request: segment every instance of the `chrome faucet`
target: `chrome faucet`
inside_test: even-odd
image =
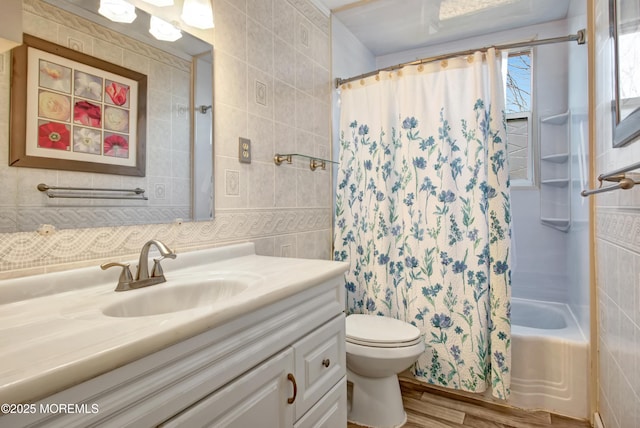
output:
[[[151,240],[144,244],[141,251],[136,275],[134,279],[131,273],[128,263],[119,263],[115,262],[102,264],[101,267],[104,270],[116,266],[123,268],[115,291],[125,291],[158,284],[166,281],[160,262],[162,260],[166,258],[176,259],[176,254],[162,242],[157,240]],[[149,251],[152,245],[159,250],[161,257],[153,259],[154,265],[151,272],[151,276],[149,276],[148,265],[148,261]]]

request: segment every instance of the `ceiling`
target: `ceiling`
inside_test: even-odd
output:
[[[460,39],[479,36],[490,33],[566,18],[569,10],[570,0],[359,0],[317,0],[328,8],[374,55],[378,56]]]

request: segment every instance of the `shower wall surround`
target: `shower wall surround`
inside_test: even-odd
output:
[[[0,279],[95,264],[101,261],[134,256],[149,238],[158,238],[180,251],[244,241],[255,241],[259,254],[313,258],[329,258],[331,251],[331,175],[329,170],[312,172],[305,163],[276,167],[271,159],[276,152],[297,152],[330,158],[330,108],[331,76],[330,19],[307,0],[213,0],[216,26],[209,41],[214,45],[215,139],[215,219],[211,221],[132,226],[60,230],[48,235],[36,232],[0,233]],[[237,157],[238,137],[251,138],[253,151],[251,164],[240,164]],[[6,159],[5,141],[8,137],[6,104],[0,107],[0,142],[5,149],[1,159]],[[6,73],[9,62],[5,53],[2,63]],[[24,23],[31,22],[25,12]],[[26,31],[35,31],[32,25]]]
[[[606,193],[596,196],[596,246],[598,335],[599,369],[598,375],[599,411],[606,428],[640,427],[640,189],[635,189]],[[611,66],[612,44],[609,37],[609,0],[595,0],[595,69],[596,107],[595,171],[596,175],[626,166],[640,159],[640,139],[622,148],[612,149],[611,107],[613,70]]]

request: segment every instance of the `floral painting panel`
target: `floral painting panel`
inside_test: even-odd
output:
[[[38,97],[38,116],[43,118],[69,122],[71,117],[71,102],[70,97],[62,94],[41,90]]]
[[[127,135],[110,133],[105,132],[104,145],[104,156],[107,156],[121,158],[129,158],[129,140]]]
[[[70,150],[70,127],[66,124],[40,120],[38,122],[38,148],[61,150],[67,151]]]
[[[76,101],[74,108],[74,123],[84,125],[86,126],[99,127],[101,126],[102,115],[101,106],[87,101]]]
[[[95,129],[79,127],[74,127],[73,140],[73,151],[75,152],[99,155],[101,154],[102,144],[102,135],[101,131]]]
[[[113,131],[120,132],[128,133],[129,129],[129,111],[110,106],[106,106],[104,112],[104,117],[103,117],[105,129]]]
[[[39,86],[68,94],[71,92],[71,69],[56,63],[43,60],[39,60]]]
[[[86,98],[97,101],[102,101],[102,90],[103,80],[101,77],[75,70],[74,75],[74,95],[80,97]]]
[[[105,87],[105,102],[118,106],[123,107],[129,107],[129,94],[130,88],[128,85],[118,82],[107,80]]]

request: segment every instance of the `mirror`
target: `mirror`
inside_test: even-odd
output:
[[[613,138],[613,147],[621,147],[640,137],[640,3],[636,0],[610,0],[610,30],[614,43],[614,98],[612,102]]]
[[[147,75],[148,80],[146,145],[147,161],[146,175],[142,177],[44,169],[10,167],[5,160],[0,166],[0,174],[5,188],[0,191],[0,232],[34,231],[44,224],[50,224],[59,229],[159,223],[170,223],[178,220],[211,220],[213,212],[213,45],[184,32],[177,42],[160,42],[148,33],[149,14],[138,7],[136,20],[131,24],[114,23],[97,14],[99,0],[25,0],[24,7],[25,32]],[[100,199],[52,199],[36,189],[39,183],[62,187],[145,189],[146,200]],[[0,70],[2,102],[7,103],[11,64],[10,55],[5,53]],[[1,140],[2,150],[6,152],[8,142]],[[6,119],[3,115],[0,119],[1,126]]]

